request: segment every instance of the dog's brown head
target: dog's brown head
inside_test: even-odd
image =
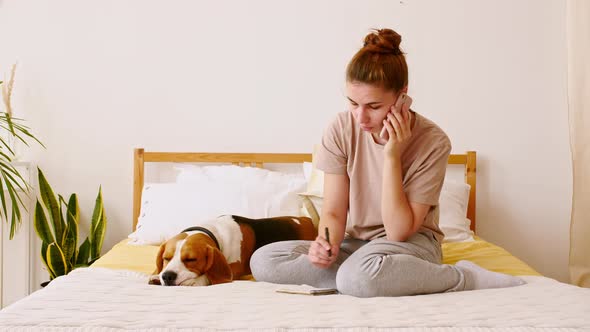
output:
[[[149,283],[154,284],[170,286],[203,286],[211,284],[216,284],[228,282],[232,281],[232,272],[224,256],[215,243],[210,237],[204,234],[200,233],[189,235],[186,233],[181,233],[162,244],[156,259],[156,270],[150,279]]]

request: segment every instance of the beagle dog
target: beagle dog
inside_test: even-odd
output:
[[[185,230],[167,241],[161,245],[156,260],[156,270],[149,280],[150,284],[170,286],[203,286],[230,282],[250,273],[250,258],[256,249],[270,243],[289,240],[314,240],[318,233],[309,217],[291,217],[287,216],[257,219],[251,219],[234,215],[224,215],[211,220],[207,220]]]

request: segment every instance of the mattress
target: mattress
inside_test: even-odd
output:
[[[115,331],[126,330],[159,331],[189,330],[196,331],[227,331],[242,330],[271,331],[381,331],[389,330],[412,331],[581,331],[590,329],[590,289],[584,289],[539,276],[524,276],[527,284],[517,287],[391,298],[358,298],[342,295],[311,296],[277,293],[278,285],[262,282],[241,281],[205,287],[167,287],[148,285],[148,274],[132,271],[90,267],[77,269],[67,275],[55,279],[46,287],[0,311],[0,330],[38,330]]]

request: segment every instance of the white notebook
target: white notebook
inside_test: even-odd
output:
[[[276,292],[283,293],[293,294],[310,295],[323,295],[336,294],[338,293],[337,289],[331,288],[319,288],[308,285],[286,285],[276,289]]]

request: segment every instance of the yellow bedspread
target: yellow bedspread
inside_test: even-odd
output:
[[[467,259],[491,271],[500,272],[512,275],[535,275],[539,276],[541,275],[529,266],[502,248],[484,240],[476,237],[476,241],[472,242],[452,243],[443,243],[443,263],[448,264],[453,264],[462,259]],[[96,267],[102,267],[114,269],[125,269],[152,274],[155,269],[155,258],[158,252],[159,246],[139,246],[127,244],[128,238],[117,244],[91,266]]]
[[[471,242],[447,243],[443,243],[442,247],[443,251],[443,263],[448,264],[454,264],[460,260],[469,260],[489,270],[508,274],[516,276],[519,275],[527,275],[542,276],[536,271],[525,263],[501,247],[486,241],[476,236],[475,241]]]

